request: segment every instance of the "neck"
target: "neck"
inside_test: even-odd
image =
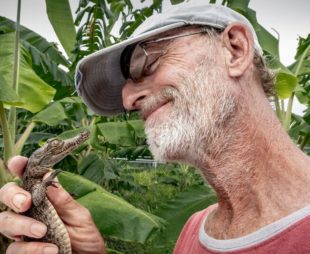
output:
[[[202,150],[202,156],[193,163],[201,169],[207,180],[217,193],[218,199],[218,207],[208,218],[206,229],[208,234],[218,239],[233,238],[248,234],[283,217],[309,204],[310,200],[310,190],[309,186],[310,178],[310,160],[292,142],[277,119],[266,99],[251,99],[251,103],[245,103],[240,106],[239,114],[225,126],[224,131],[225,135],[218,135],[215,146]]]

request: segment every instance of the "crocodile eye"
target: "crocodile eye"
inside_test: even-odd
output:
[[[52,147],[56,147],[60,145],[62,142],[61,140],[55,139],[51,139],[49,140],[48,141],[48,145]]]
[[[52,146],[58,146],[61,142],[58,140],[53,140],[51,143]]]

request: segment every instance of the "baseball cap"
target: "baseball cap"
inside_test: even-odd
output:
[[[209,4],[204,0],[194,0],[191,2],[183,3],[172,7],[168,10],[160,14],[153,15],[145,20],[135,31],[129,38],[121,42],[93,53],[80,60],[77,66],[75,78],[75,82],[76,90],[89,108],[99,115],[106,115],[106,116],[118,114],[124,112],[122,100],[122,89],[126,81],[121,69],[121,57],[125,48],[170,30],[184,26],[193,25],[209,26],[214,28],[223,29],[233,22],[239,22],[244,23],[248,27],[252,34],[254,39],[254,47],[261,53],[262,51],[253,27],[245,17],[229,8],[221,5]]]

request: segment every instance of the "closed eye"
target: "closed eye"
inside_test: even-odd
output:
[[[150,75],[155,72],[159,65],[161,56],[162,56],[164,52],[163,51],[159,51],[157,52],[152,52],[148,53],[148,58],[144,71],[144,75]]]

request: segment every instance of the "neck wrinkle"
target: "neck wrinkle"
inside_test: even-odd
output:
[[[195,152],[195,159],[190,163],[200,169],[208,182],[214,189],[218,197],[219,206],[209,218],[206,228],[209,234],[221,239],[240,236],[251,232],[305,206],[310,200],[310,194],[301,199],[300,195],[305,192],[304,183],[310,180],[309,174],[304,171],[310,171],[309,160],[292,142],[283,129],[269,106],[260,105],[260,107],[251,106],[251,108],[241,105],[238,115],[229,120],[221,133],[212,138],[212,143],[200,143]],[[252,112],[254,108],[259,108],[259,112]],[[209,221],[212,222],[208,228]],[[209,140],[206,136],[204,140]]]

